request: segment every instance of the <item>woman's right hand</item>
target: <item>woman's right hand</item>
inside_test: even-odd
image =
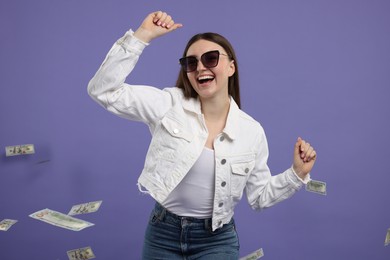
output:
[[[156,11],[148,15],[144,20],[138,29],[135,31],[134,36],[143,41],[148,43],[154,39],[158,37],[166,34],[183,26],[183,25],[179,23],[175,23],[171,16],[164,12],[160,11]]]

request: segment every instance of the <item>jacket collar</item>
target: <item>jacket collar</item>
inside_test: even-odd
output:
[[[238,106],[232,97],[230,97],[230,106],[226,123],[225,127],[222,132],[228,136],[231,140],[234,140],[238,131],[239,123],[239,116],[240,110]],[[195,114],[200,115],[202,114],[201,109],[201,104],[199,98],[183,98],[183,100],[182,104],[184,109]]]
[[[223,131],[231,140],[234,140],[235,139],[239,129],[239,121],[240,109],[232,97],[230,97],[230,106],[228,115],[225,127]]]

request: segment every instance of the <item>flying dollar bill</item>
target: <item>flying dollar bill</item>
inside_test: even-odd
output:
[[[6,231],[13,225],[18,221],[16,220],[9,219],[5,219],[1,221],[0,222],[0,231]]]
[[[67,251],[67,253],[69,260],[86,260],[95,258],[95,256],[91,248],[92,247],[87,247],[83,248],[77,249]]]
[[[264,256],[264,253],[262,248],[259,249],[252,253],[239,259],[240,260],[255,260],[259,259]]]
[[[390,227],[387,231],[386,237],[385,240],[384,245],[387,246],[390,244]]]
[[[75,205],[73,206],[68,214],[68,215],[72,215],[85,214],[95,212],[99,209],[102,202],[103,201],[96,201],[92,202]]]
[[[25,144],[25,145],[7,146],[5,148],[7,157],[12,156],[28,154],[34,154],[35,152],[34,145],[32,144]]]
[[[59,212],[48,209],[44,209],[39,211],[38,211],[30,215],[29,216],[35,219],[40,220],[49,224],[63,228],[75,231],[79,231],[83,229],[94,225],[94,224],[86,221],[69,216]]]
[[[326,195],[326,183],[321,181],[311,180],[306,184],[306,190],[312,192],[317,193],[322,195]]]

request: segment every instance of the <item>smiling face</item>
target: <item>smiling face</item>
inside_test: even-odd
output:
[[[195,71],[189,72],[187,74],[188,79],[192,86],[199,96],[202,102],[208,99],[224,99],[229,98],[228,89],[228,84],[229,78],[234,74],[235,70],[234,61],[230,60],[228,56],[226,56],[226,51],[219,45],[213,42],[201,39],[193,43],[189,48],[186,55],[195,57],[198,61],[197,67]],[[207,68],[200,60],[202,55],[207,52],[214,51],[217,50],[220,52],[218,66],[211,68]]]

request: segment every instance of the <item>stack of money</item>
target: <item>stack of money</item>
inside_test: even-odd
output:
[[[68,251],[67,252],[67,253],[69,260],[86,260],[95,258],[95,256],[91,248],[92,247],[86,247],[84,248],[76,249]]]
[[[95,212],[99,209],[102,202],[103,201],[96,201],[92,202],[75,205],[73,206],[68,214],[68,215],[72,215],[85,214]]]
[[[18,221],[16,220],[9,219],[5,219],[1,221],[0,222],[0,231],[6,231],[13,225]]]
[[[317,193],[322,195],[326,195],[326,183],[321,181],[311,180],[307,183],[306,188],[306,190],[312,192]]]
[[[386,246],[390,244],[390,227],[387,231],[387,232],[384,244],[386,245],[384,246]]]
[[[261,248],[252,253],[239,259],[240,260],[255,260],[259,259],[264,256],[263,249]]]
[[[45,209],[38,211],[30,215],[29,216],[33,218],[47,223],[53,225],[74,231],[79,231],[83,229],[94,225],[94,224],[83,220],[72,217],[56,211],[48,209]]]
[[[32,144],[24,144],[26,145],[22,145],[8,146],[5,148],[7,157],[12,156],[28,154],[34,154],[35,152],[34,145]]]

